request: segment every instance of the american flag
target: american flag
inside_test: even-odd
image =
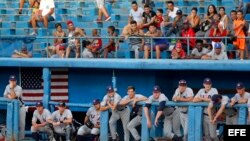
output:
[[[23,91],[23,100],[27,102],[32,102],[41,101],[44,93],[43,88],[42,69],[43,68],[22,68],[21,71],[21,84]],[[54,101],[61,101],[68,102],[68,71],[69,70],[60,68],[58,69],[52,69],[51,72],[51,100]]]

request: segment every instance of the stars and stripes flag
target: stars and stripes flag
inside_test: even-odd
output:
[[[27,102],[32,102],[41,101],[44,93],[43,87],[42,68],[22,68],[21,71],[21,86],[23,90],[23,100]],[[57,69],[52,69],[51,72],[51,100],[54,101],[61,101],[68,102],[68,69],[59,68]]]

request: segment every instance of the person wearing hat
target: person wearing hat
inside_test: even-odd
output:
[[[49,110],[45,109],[44,110],[43,103],[41,102],[36,102],[36,110],[33,112],[32,123],[31,129],[32,135],[35,140],[35,141],[39,141],[39,132],[46,132],[48,134],[49,140],[49,141],[53,141],[54,137],[53,132],[51,128],[49,126],[48,120],[51,120],[51,114]]]
[[[121,119],[123,127],[124,133],[124,141],[129,141],[129,136],[130,136],[128,128],[127,130],[127,125],[129,122],[130,112],[129,108],[119,105],[120,99],[121,101],[121,96],[117,93],[115,91],[113,87],[112,86],[108,86],[106,90],[106,94],[103,99],[101,103],[101,111],[112,110],[112,114],[109,120],[109,123],[110,133],[113,141],[117,140],[117,136],[116,135],[117,131],[116,130],[117,122],[120,118]]]
[[[153,102],[159,102],[158,110],[156,114],[155,120],[153,124],[155,126],[159,126],[159,122],[158,121],[159,119],[162,115],[166,116],[164,118],[163,135],[165,140],[168,139],[172,139],[173,141],[177,141],[181,140],[181,136],[179,120],[179,115],[176,111],[174,107],[168,107],[165,106],[167,101],[169,101],[167,97],[161,92],[161,88],[159,86],[155,85],[152,92],[153,94],[149,97],[148,98],[145,104],[144,111],[147,122],[147,124],[148,128],[152,128],[152,123],[150,115],[151,115],[150,109]]]
[[[141,138],[136,129],[136,127],[140,125],[141,124],[142,116],[142,106],[136,105],[137,102],[148,100],[146,99],[148,98],[140,94],[136,94],[135,91],[135,87],[133,86],[128,86],[127,91],[127,95],[124,97],[122,99],[119,103],[119,105],[127,106],[131,106],[132,111],[131,114],[132,119],[131,120],[127,125],[127,127],[130,132],[135,140],[135,141],[139,141]]]
[[[214,46],[215,49],[205,55],[203,55],[201,59],[206,60],[228,60],[228,57],[226,52],[222,51],[222,47],[220,43],[215,43]]]
[[[83,29],[76,27],[74,25],[73,21],[69,20],[68,20],[66,24],[67,24],[68,30],[68,47],[66,49],[66,58],[67,58],[71,57],[69,56],[71,51],[74,51],[75,53],[75,57],[78,58],[80,57],[80,39],[74,38],[77,37],[86,37],[86,35],[83,30]]]
[[[65,47],[62,43],[61,45],[58,45],[58,50],[59,50],[57,54],[52,55],[51,58],[65,58]]]
[[[184,79],[180,80],[178,84],[178,88],[176,89],[175,93],[172,98],[173,101],[178,102],[189,102],[193,101],[194,93],[193,95],[193,90],[189,87],[187,87],[187,83],[186,80],[182,80]],[[188,107],[184,106],[186,107],[178,107],[179,112],[180,110],[180,115],[181,125],[183,129],[184,134],[183,139],[185,141],[187,141],[188,129]]]
[[[26,46],[22,46],[20,51],[16,50],[15,49],[12,55],[12,58],[31,58],[32,57],[32,53],[28,51]]]
[[[205,102],[209,103],[210,102],[213,95],[218,94],[218,93],[217,89],[212,87],[212,82],[210,78],[205,78],[203,82],[203,84],[204,88],[201,88],[196,95],[193,100],[193,102]],[[218,139],[216,133],[217,126],[213,124],[210,123],[210,120],[208,116],[207,109],[208,108],[204,107],[203,112],[203,133],[205,137],[205,140],[216,140]]]
[[[185,59],[186,57],[186,53],[182,47],[182,43],[181,42],[177,42],[173,50],[172,49],[171,58],[174,59]]]
[[[91,134],[91,137],[87,140],[91,140],[90,138],[93,138],[100,134],[100,102],[102,102],[98,99],[94,99],[92,103],[93,105],[93,106],[89,108],[86,114],[84,121],[84,125],[79,128],[77,134],[77,141],[85,141],[86,139],[86,137],[84,137],[88,134]]]
[[[65,103],[61,101],[58,105],[58,110],[54,111],[52,114],[51,119],[48,120],[48,122],[52,124],[54,129],[55,137],[56,140],[60,140],[60,138],[65,137],[66,141],[70,141],[73,130],[72,125],[72,121],[73,117],[71,111],[68,109],[66,109],[66,105]]]
[[[15,75],[10,75],[9,78],[9,83],[6,87],[4,93],[4,97],[10,99],[17,99],[19,102],[20,107],[19,116],[19,139],[24,139],[25,135],[24,130],[25,132],[25,125],[26,111],[24,103],[22,99],[22,88],[18,85],[17,84],[17,79]]]
[[[245,91],[245,86],[242,82],[238,82],[236,85],[236,90],[237,92],[234,97],[231,98],[230,106],[232,106],[232,107],[236,104],[245,104],[247,103],[249,98],[250,98],[250,93]],[[227,113],[226,122],[227,126],[228,124],[230,125],[234,125],[238,123],[237,121],[238,119],[238,110],[236,108],[232,108],[233,110],[229,113]]]

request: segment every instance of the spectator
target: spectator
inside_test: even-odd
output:
[[[18,14],[22,14],[22,10],[24,6],[25,0],[19,0],[19,7]],[[32,8],[32,3],[36,0],[28,0],[29,2],[30,8]]]
[[[213,17],[216,13],[217,15],[217,12],[216,7],[212,4],[208,6],[207,11],[207,16],[206,14],[203,20],[200,25],[201,27],[200,31],[196,32],[196,37],[208,37],[209,33],[209,29],[211,28],[211,24],[213,20],[214,17]]]
[[[92,46],[91,52],[93,53],[94,57],[97,57],[99,53],[98,53],[101,48],[102,48],[102,39],[98,37],[100,37],[98,33],[98,30],[97,29],[93,29],[92,32],[92,37],[96,37],[98,38],[94,38],[90,40],[91,42],[91,48]]]
[[[220,27],[221,25],[224,30],[227,29],[228,24],[229,20],[229,19],[225,12],[225,7],[220,7],[219,10],[219,14],[221,18],[219,23],[220,25]]]
[[[107,58],[108,57],[108,53],[112,51],[117,51],[118,46],[116,46],[115,39],[111,37],[117,37],[117,33],[115,31],[115,27],[113,26],[109,26],[108,29],[108,34],[110,38],[109,37],[109,41],[107,45],[103,48],[104,52],[104,58]]]
[[[79,28],[74,26],[74,23],[70,20],[67,21],[68,31],[68,46],[66,50],[66,58],[69,58],[70,52],[73,50],[75,53],[75,57],[78,58],[80,57],[80,39],[76,37],[86,37],[86,35],[83,30]]]
[[[185,21],[183,24],[183,30],[181,32],[181,37],[188,37],[186,38],[191,37],[195,37],[195,31],[194,33],[193,28],[191,28],[188,21]],[[191,38],[187,39],[181,39],[182,44],[183,48],[187,53],[188,49],[189,47],[189,50],[193,49],[195,47],[195,43],[196,39],[194,38]]]
[[[167,4],[166,8],[167,6],[167,14],[170,18],[170,21],[173,21],[176,16],[177,10],[178,10],[180,9],[174,6],[174,2],[172,1],[166,1],[166,6]]]
[[[129,19],[128,23],[131,23],[129,22],[133,20],[136,21],[138,25],[142,24],[143,22],[142,16],[144,11],[143,10],[140,6],[139,8],[136,1],[133,1],[132,4],[132,9],[130,11],[129,15]]]
[[[168,43],[166,39],[153,39],[154,43],[154,48],[156,52],[156,58],[159,59],[160,59],[160,54],[162,50],[166,50],[168,46]],[[149,31],[145,34],[143,34],[147,37],[162,37],[162,32],[156,28],[155,24],[151,24],[149,27]],[[145,44],[144,49],[144,58],[147,59],[148,59],[150,50],[151,49],[150,45],[151,47],[151,41],[148,39]]]
[[[85,41],[85,48],[83,50],[82,54],[82,58],[94,58],[94,56],[92,52],[92,45],[90,41]]]
[[[148,30],[149,25],[154,23],[156,14],[153,10],[150,10],[152,9],[148,6],[150,5],[145,5],[144,7],[144,11],[142,17],[143,21],[142,28],[147,28]]]
[[[55,54],[50,57],[52,58],[65,58],[65,47],[62,45],[58,45],[58,51],[59,49],[58,53]]]
[[[38,21],[42,22],[44,23],[44,27],[47,28],[48,28],[48,22],[50,21],[54,21],[55,19],[55,7],[54,0],[41,0],[41,2],[39,8],[39,12],[37,12],[37,14],[32,15],[31,22],[31,24],[33,28],[34,32],[31,33],[31,35],[37,35],[37,31],[36,26],[38,25],[36,25]]]
[[[208,49],[204,47],[203,42],[202,40],[196,40],[196,47],[192,50],[191,57],[193,59],[201,59],[201,57],[209,52],[209,50]]]
[[[235,34],[233,25],[234,21],[237,19],[237,12],[235,10],[231,10],[230,15],[230,16],[227,28],[227,35],[231,37],[235,36]],[[228,43],[233,43],[232,39],[228,41],[230,42]]]
[[[200,59],[209,60],[228,60],[227,54],[223,51],[220,49],[222,48],[220,43],[215,43],[214,47],[215,49],[215,50],[210,52],[207,54],[201,57],[203,58]]]
[[[26,46],[22,46],[21,51],[15,50],[14,51],[13,56],[12,54],[12,58],[31,58],[32,57],[32,53],[29,51],[28,50]]]
[[[161,9],[157,9],[157,10],[154,23],[156,24],[157,29],[160,29],[161,25],[161,24],[164,20],[163,15],[163,10]]]
[[[105,0],[96,0],[96,2],[98,9],[98,15],[97,22],[101,22],[102,20],[102,16],[104,13],[105,19],[105,21],[109,21],[111,18],[108,13],[105,7]]]
[[[241,60],[245,59],[244,58],[244,53],[246,46],[245,41],[246,43],[245,39],[245,35],[246,36],[244,32],[244,28],[246,24],[246,20],[245,22],[243,15],[243,13],[241,10],[237,12],[237,19],[235,20],[234,21],[233,25],[235,33],[235,36],[238,38],[232,43],[237,47],[235,48],[239,49],[239,55]]]
[[[176,42],[176,45],[174,49],[172,51],[171,55],[172,59],[185,59],[186,57],[186,52],[183,50],[182,45],[182,44],[178,42],[177,44]]]
[[[214,47],[216,43],[217,43],[221,44],[223,53],[225,50],[225,46],[223,42],[222,43],[222,38],[218,38],[219,37],[225,37],[227,34],[226,28],[225,30],[221,24],[218,23],[220,22],[214,22],[212,25],[211,29],[210,30],[209,37],[211,37],[213,49],[214,51]],[[213,38],[213,37],[217,37],[217,38]]]
[[[200,29],[199,25],[200,21],[200,18],[197,14],[198,9],[195,7],[193,7],[190,14],[187,18],[188,21],[191,26],[191,29],[192,27],[195,32],[196,32],[200,30],[199,27]]]

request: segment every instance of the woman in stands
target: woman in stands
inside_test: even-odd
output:
[[[187,19],[189,23],[195,32],[199,31],[199,28],[200,18],[197,14],[198,9],[195,7],[193,7],[191,11],[190,15],[188,15]]]
[[[221,25],[223,29],[227,29],[228,24],[229,20],[229,19],[225,12],[225,8],[224,7],[220,7],[219,9],[219,13],[221,17],[220,21],[219,25],[220,23],[220,27]]]

